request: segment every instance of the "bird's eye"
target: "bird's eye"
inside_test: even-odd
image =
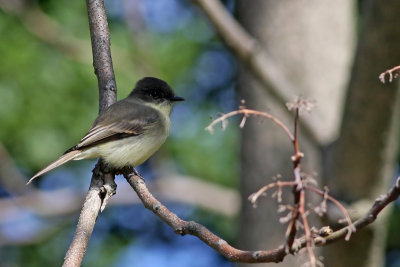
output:
[[[151,89],[150,94],[152,97],[152,98],[157,99],[159,99],[161,97],[160,93],[156,90],[152,90]]]

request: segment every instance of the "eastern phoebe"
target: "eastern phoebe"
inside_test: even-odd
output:
[[[167,83],[159,79],[151,77],[145,77],[137,82],[136,86],[127,98],[117,102],[109,107],[97,117],[89,131],[81,140],[78,144],[68,150],[58,159],[37,173],[29,180],[28,185],[36,178],[53,169],[71,160],[77,160],[101,157],[107,165],[117,169],[127,166],[131,166],[135,167],[148,159],[152,154],[156,152],[165,141],[169,133],[171,123],[169,118],[174,102],[185,100],[181,97],[175,96],[173,91]]]

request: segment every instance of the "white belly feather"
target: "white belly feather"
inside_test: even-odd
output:
[[[140,136],[136,136],[125,138],[121,140],[110,142],[104,144],[99,146],[99,153],[102,158],[108,163],[115,167],[120,168],[130,165],[131,166],[135,166],[139,165],[149,158],[153,154],[159,149],[161,145],[165,142],[167,135],[159,137],[147,136],[144,137]]]

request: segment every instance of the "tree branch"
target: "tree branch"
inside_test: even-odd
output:
[[[94,228],[95,223],[97,219],[98,214],[101,208],[104,196],[104,187],[103,174],[100,170],[100,164],[98,163],[93,171],[93,174],[90,187],[87,195],[84,202],[83,207],[80,214],[77,226],[76,231],[71,244],[66,254],[65,259],[63,266],[65,267],[80,266],[88,246],[89,241]]]
[[[88,245],[99,211],[104,209],[110,196],[115,195],[116,186],[114,179],[114,174],[110,170],[106,170],[101,160],[99,160],[94,169],[90,187],[81,211],[76,231],[69,249],[66,254],[63,266],[80,266]],[[117,90],[113,68],[110,47],[110,38],[106,14],[103,0],[86,0],[87,5],[93,56],[93,66],[98,80],[99,96],[99,114],[109,106],[116,102],[116,92]]]
[[[240,250],[235,248],[200,224],[193,221],[185,221],[181,219],[167,208],[152,195],[147,188],[143,179],[136,174],[125,172],[124,175],[128,182],[138,195],[145,207],[153,212],[172,228],[177,234],[184,235],[189,234],[197,237],[206,244],[214,249],[231,261],[238,262],[258,263],[265,262],[280,262],[284,259],[286,255],[296,253],[301,249],[307,247],[308,238],[304,236],[295,240],[292,250],[288,250],[284,244],[275,249],[270,250],[248,251]],[[349,230],[354,229],[359,230],[374,222],[380,212],[389,204],[398,198],[400,194],[400,176],[393,187],[385,194],[376,199],[374,204],[370,210],[361,218],[349,226],[344,227],[334,232],[324,236],[314,235],[312,243],[318,246],[323,246],[345,238]]]
[[[87,6],[92,47],[93,59],[93,67],[98,80],[99,96],[99,114],[109,106],[116,102],[117,98],[116,92],[117,90],[113,68],[110,47],[110,37],[106,13],[103,0],[86,0]]]

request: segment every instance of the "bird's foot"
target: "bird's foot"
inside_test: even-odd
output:
[[[132,173],[132,174],[137,176],[140,177],[144,182],[145,180],[141,174],[137,171],[135,167],[131,167],[133,168]]]
[[[122,168],[124,169],[119,170],[119,173],[124,175],[126,177],[137,176],[144,181],[145,180],[141,175],[136,169],[137,168],[135,168],[131,166],[127,166],[127,167]]]

